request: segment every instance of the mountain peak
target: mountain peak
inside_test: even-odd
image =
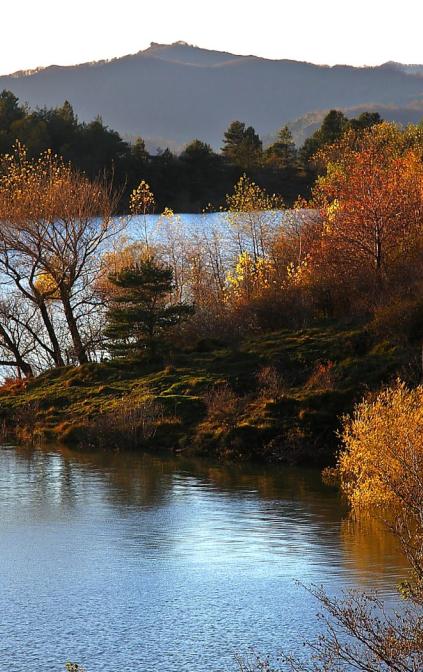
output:
[[[105,123],[125,136],[141,136],[163,147],[168,144],[181,146],[196,137],[216,147],[220,146],[224,132],[232,120],[238,119],[254,127],[262,137],[273,133],[283,125],[307,114],[332,109],[350,109],[381,110],[384,117],[406,122],[416,120],[423,115],[423,65],[386,64],[378,67],[320,66],[300,61],[276,60],[204,49],[179,39],[171,44],[152,43],[147,49],[123,57],[66,67],[52,66],[30,72],[22,72],[0,78],[0,90],[8,89],[32,107],[56,107],[69,100],[81,121],[89,121],[101,114]]]

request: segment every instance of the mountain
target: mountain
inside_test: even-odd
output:
[[[196,137],[207,141],[216,148],[221,145],[223,134],[231,120],[238,119],[254,126],[262,136],[269,136],[282,125],[311,113],[318,113],[331,108],[346,109],[389,109],[393,119],[410,115],[413,119],[423,117],[423,66],[405,66],[395,63],[386,63],[379,67],[325,66],[289,60],[270,60],[254,56],[243,56],[203,49],[181,42],[168,45],[153,43],[148,49],[119,58],[70,66],[52,66],[0,77],[0,89],[9,89],[31,106],[54,106],[62,104],[65,99],[71,102],[80,119],[88,121],[100,114],[105,123],[127,137],[141,135],[152,144],[180,146]]]
[[[423,64],[404,64],[393,61],[389,61],[381,66],[390,69],[394,68],[408,74],[416,74],[423,75]]]
[[[387,121],[393,121],[403,125],[420,122],[423,118],[423,100],[411,102],[408,107],[372,104],[343,108],[343,111],[348,118],[355,117],[366,111],[371,110],[379,113],[382,118]],[[309,113],[299,118],[289,122],[287,124],[298,147],[302,145],[307,137],[311,135],[320,127],[325,116],[329,112],[329,108]],[[276,138],[276,133],[266,137],[267,144],[274,142]]]

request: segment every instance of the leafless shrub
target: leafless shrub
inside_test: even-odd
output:
[[[227,382],[223,382],[208,391],[205,397],[205,402],[207,410],[207,420],[225,427],[230,427],[236,423],[236,419],[243,407],[244,403],[243,398],[236,394],[232,388]]]
[[[306,384],[308,388],[323,390],[327,391],[333,389],[335,379],[334,362],[330,360],[323,362],[317,362]]]
[[[164,412],[162,405],[149,395],[142,400],[135,400],[130,397],[123,398],[119,404],[110,411],[102,413],[91,421],[89,430],[90,442],[100,447],[115,448],[135,448],[153,437],[157,429],[158,424],[163,420]]]
[[[283,395],[285,387],[282,378],[277,370],[274,366],[268,366],[261,368],[257,375],[257,380],[259,395],[264,398],[277,399]]]

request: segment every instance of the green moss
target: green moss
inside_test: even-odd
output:
[[[170,365],[118,360],[110,362],[51,370],[30,381],[26,387],[19,390],[0,390],[0,415],[11,423],[24,408],[33,406],[40,433],[48,437],[56,436],[63,441],[78,442],[86,428],[86,424],[101,414],[114,411],[126,398],[130,404],[141,403],[147,396],[157,399],[163,409],[164,416],[149,442],[151,446],[215,453],[230,459],[294,459],[295,455],[328,461],[336,446],[335,432],[339,425],[339,419],[365,392],[391,380],[411,357],[411,351],[385,340],[373,342],[365,328],[331,324],[297,331],[282,330],[247,339],[234,348],[225,348],[211,342],[195,351],[179,352]],[[223,383],[228,384],[239,401],[222,421],[207,415],[206,394]],[[262,367],[275,366],[283,383],[283,393],[277,399],[269,398],[258,387],[256,375]],[[333,362],[331,378],[316,381],[312,378],[317,366],[328,362]]]

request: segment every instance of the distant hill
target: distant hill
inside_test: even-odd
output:
[[[408,74],[416,74],[423,75],[423,64],[404,64],[392,61],[390,61],[380,66],[385,68],[390,69],[394,68]]]
[[[152,145],[178,147],[198,136],[216,148],[220,147],[224,131],[232,120],[239,119],[253,125],[262,136],[269,137],[283,124],[293,121],[298,142],[310,131],[307,120],[300,121],[306,114],[319,121],[324,112],[332,108],[345,109],[348,113],[366,109],[379,110],[384,117],[402,121],[415,121],[423,117],[423,65],[405,65],[389,62],[377,67],[327,66],[288,60],[270,60],[253,56],[242,56],[199,48],[181,42],[170,45],[152,44],[148,49],[121,58],[66,67],[53,65],[49,67],[0,77],[0,89],[8,89],[32,106],[57,106],[67,99],[71,102],[80,119],[88,121],[100,114],[105,123],[127,137],[141,135]]]
[[[403,125],[420,122],[423,118],[423,101],[413,101],[406,107],[391,105],[366,104],[342,109],[348,118],[355,117],[366,111],[370,110],[378,112],[384,120],[397,122]],[[325,116],[329,112],[329,108],[309,113],[293,121],[288,122],[287,124],[297,145],[300,146],[304,143],[305,139],[311,135],[320,127]],[[271,144],[276,139],[276,133],[270,136],[266,136],[267,144]]]

